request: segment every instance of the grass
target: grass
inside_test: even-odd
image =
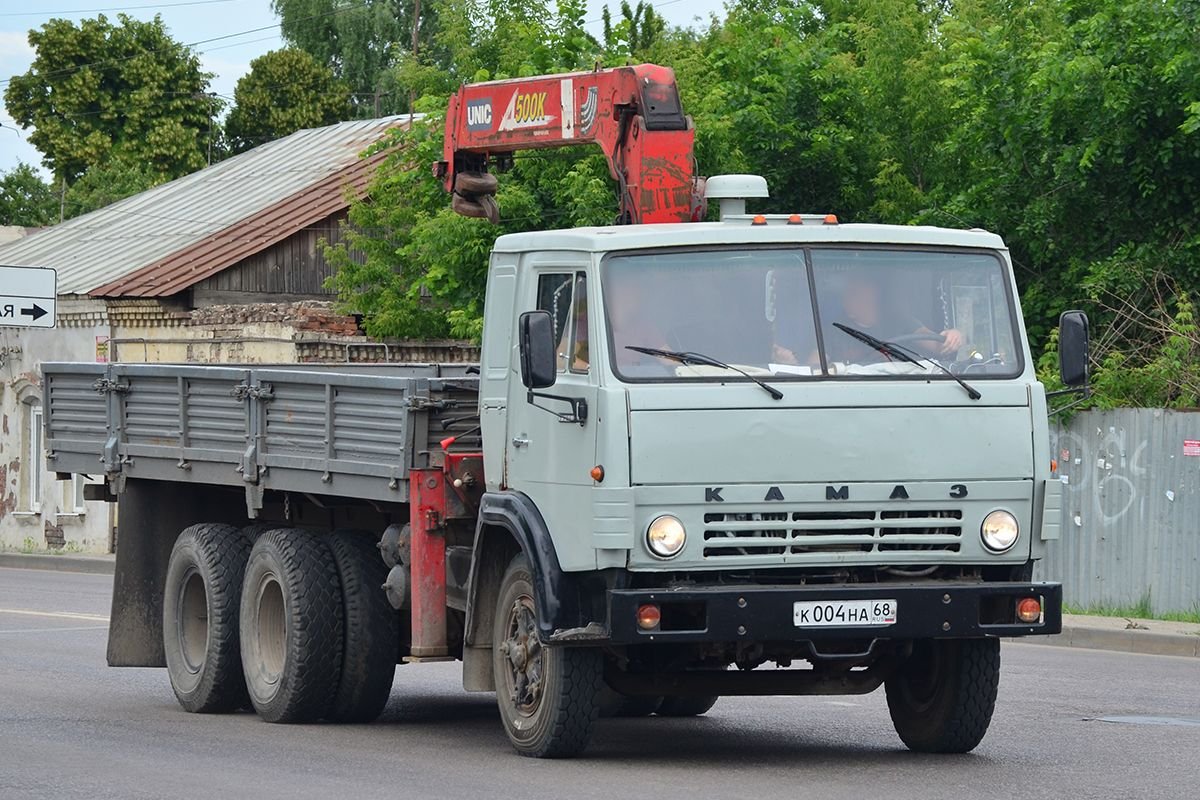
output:
[[[1193,606],[1191,610],[1158,612],[1154,611],[1148,591],[1135,605],[1111,605],[1099,604],[1084,607],[1065,603],[1063,609],[1064,613],[1070,614],[1169,621],[1200,624],[1200,605]]]

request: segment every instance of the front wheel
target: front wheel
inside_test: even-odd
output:
[[[603,657],[598,649],[571,647],[544,647],[538,637],[532,571],[526,558],[519,554],[510,563],[501,583],[493,624],[493,669],[500,715],[511,743],[519,754],[539,758],[559,758],[577,756],[588,745],[599,711],[598,699],[602,683]]]
[[[1000,667],[1000,642],[994,639],[924,640],[915,642],[912,654],[885,683],[889,711],[896,732],[909,749],[920,752],[941,753],[964,753],[973,750],[982,740],[988,729],[997,697]]]

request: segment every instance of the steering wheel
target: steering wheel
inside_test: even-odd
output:
[[[907,342],[928,341],[942,343],[946,342],[943,334],[931,332],[916,332],[918,333],[907,334],[893,337],[889,340],[895,343],[902,344]]]

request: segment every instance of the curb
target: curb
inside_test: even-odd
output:
[[[1026,643],[1141,654],[1192,657],[1200,657],[1200,634],[1158,632],[1141,629],[1115,629],[1085,625],[1073,624],[1064,616],[1062,634],[1025,639]]]
[[[92,574],[113,575],[115,568],[115,556],[50,555],[46,554],[0,553],[0,567],[27,569],[34,569]]]

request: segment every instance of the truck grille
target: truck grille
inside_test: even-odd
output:
[[[898,551],[960,551],[962,510],[937,510],[905,510],[817,512],[785,511],[704,514],[704,558],[711,558],[822,553],[864,553]]]

